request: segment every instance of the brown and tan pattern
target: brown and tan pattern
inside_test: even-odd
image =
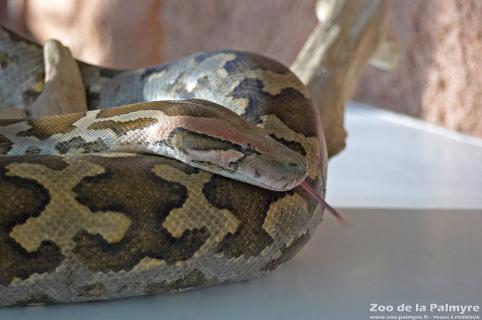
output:
[[[272,270],[301,250],[320,221],[323,209],[298,184],[305,180],[323,196],[325,188],[326,152],[319,119],[304,86],[286,67],[265,57],[237,51],[223,51],[197,54],[167,65],[132,71],[114,71],[79,63],[85,86],[89,111],[75,114],[55,115],[34,119],[0,120],[0,300],[0,305],[53,302],[73,302],[170,292],[255,278]],[[25,108],[32,103],[27,97],[42,92],[43,65],[41,48],[0,29],[0,107]]]
[[[64,252],[76,246],[72,239],[81,229],[93,234],[100,234],[107,243],[118,243],[123,237],[131,222],[123,213],[109,211],[101,212],[93,212],[88,208],[82,205],[74,198],[75,194],[70,190],[84,178],[104,173],[104,168],[97,165],[87,163],[77,164],[70,163],[64,170],[53,170],[41,164],[13,163],[5,167],[7,171],[6,175],[32,180],[41,184],[49,193],[49,203],[42,211],[38,217],[30,218],[24,223],[13,227],[9,235],[18,244],[29,253],[36,251],[42,242],[49,241],[57,244]],[[63,211],[58,208],[65,208]]]

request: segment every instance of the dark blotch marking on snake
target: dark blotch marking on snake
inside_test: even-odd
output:
[[[27,106],[35,102],[41,93],[42,91],[34,87],[32,87],[27,90],[26,90],[22,93],[22,97],[23,105]],[[40,84],[42,84],[38,86],[39,88],[43,87],[44,83],[45,74],[43,70],[35,76],[34,81],[34,86]]]
[[[260,188],[247,184],[228,179],[215,175],[205,186],[203,190],[204,195],[212,205],[220,209],[224,208],[228,210],[241,222],[235,234],[227,234],[217,249],[229,257],[238,257],[242,255],[249,256],[256,256],[260,254],[262,250],[271,244],[273,240],[267,232],[262,228],[268,211],[271,204],[286,194],[279,192],[275,192]]]
[[[109,120],[96,122],[90,125],[89,125],[88,129],[95,130],[99,130],[110,129],[118,136],[125,134],[130,131],[145,128],[158,123],[157,119],[151,118],[140,118],[135,120],[123,121],[117,121]]]
[[[0,154],[3,155],[7,154],[11,149],[13,144],[9,139],[2,135],[0,135]]]
[[[75,137],[67,141],[57,143],[55,149],[61,154],[66,154],[70,152],[70,150],[75,150],[75,153],[82,149],[82,153],[91,153],[107,151],[108,147],[100,138],[95,141],[90,142],[86,142],[83,138],[79,137]]]
[[[258,79],[246,78],[233,90],[233,97],[237,99],[248,99],[248,106],[243,116],[250,122],[256,124],[261,122],[261,115],[271,114],[275,115],[291,129],[308,137],[319,135],[318,126],[318,115],[314,113],[311,101],[300,92],[293,88],[288,88],[282,89],[280,93],[276,95],[272,95],[262,90],[264,86],[262,81]]]
[[[100,93],[93,91],[90,90],[90,88],[86,88],[85,93],[86,91],[86,96],[88,103],[88,108],[89,110],[93,110],[95,105],[96,106],[99,105],[101,101],[101,97]]]
[[[5,167],[11,163],[29,163],[48,164],[48,167],[56,170],[60,170],[67,165],[55,156],[17,156],[13,157],[0,158],[0,190],[2,190],[2,209],[0,213],[0,285],[9,285],[12,280],[16,277],[24,279],[35,273],[53,272],[58,265],[65,259],[59,248],[55,243],[45,240],[35,252],[29,253],[9,236],[12,229],[17,225],[23,224],[28,218],[39,216],[50,200],[48,191],[45,188],[35,181],[18,177],[5,175],[9,171]]]
[[[207,135],[191,131],[185,128],[175,128],[169,135],[167,145],[176,146],[185,153],[189,153],[189,150],[204,151],[218,150],[219,151],[237,151],[244,154],[246,156],[257,153],[253,146],[246,146],[232,143],[232,142]]]
[[[122,73],[122,71],[120,70],[111,69],[105,68],[101,68],[103,69],[99,69],[99,76],[103,78],[109,78],[109,79],[113,78],[118,75]],[[82,65],[81,66],[82,68]]]
[[[112,271],[129,270],[140,262],[145,256],[164,260],[169,264],[188,259],[202,246],[209,236],[208,231],[204,228],[184,232],[180,238],[173,238],[169,232],[161,226],[172,209],[181,207],[187,198],[187,191],[185,187],[178,183],[167,181],[154,174],[151,170],[158,164],[170,165],[189,174],[197,171],[175,160],[154,156],[142,156],[111,159],[107,158],[92,158],[91,161],[106,167],[106,173],[92,177],[85,178],[74,190],[78,196],[78,201],[87,206],[94,212],[107,210],[124,213],[131,221],[131,225],[121,241],[115,244],[108,244],[101,236],[90,234],[84,231],[73,237],[77,244],[73,251],[77,258],[91,270],[107,272]]]
[[[0,69],[4,69],[4,68],[8,67],[8,65],[14,61],[12,57],[6,52],[4,52],[0,51]]]
[[[169,68],[169,64],[164,64],[156,66],[147,68],[143,70],[140,76],[140,80],[143,81],[145,81],[150,75],[155,74],[156,74],[163,71],[168,68]]]

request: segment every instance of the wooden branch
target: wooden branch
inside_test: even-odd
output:
[[[400,51],[395,39],[389,27],[386,24],[384,27],[384,33],[375,51],[371,57],[369,61],[370,65],[385,71],[393,71],[398,67],[400,54],[399,53]]]
[[[383,33],[384,17],[387,1],[381,0],[317,0],[317,15],[319,22],[295,60],[291,68],[307,86],[314,102],[319,108],[327,143],[328,153],[330,157],[335,155],[344,149],[347,134],[343,125],[345,104],[350,98],[363,69],[382,38]]]
[[[41,94],[33,104],[26,108],[30,116],[34,117],[58,114],[81,112],[88,110],[83,82],[79,68],[68,47],[64,47],[58,40],[48,40],[43,46],[45,69],[45,86]]]

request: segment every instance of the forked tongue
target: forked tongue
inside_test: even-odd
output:
[[[305,180],[300,185],[312,198],[325,208],[336,217],[339,222],[344,225],[348,225],[349,224],[347,220],[334,208],[331,206],[323,199],[320,196]]]

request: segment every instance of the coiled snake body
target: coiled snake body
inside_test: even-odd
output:
[[[319,117],[301,82],[283,65],[262,56],[236,51],[221,51],[194,55],[170,64],[133,71],[116,71],[79,63],[87,94],[89,112],[34,119],[0,120],[0,258],[0,305],[43,302],[70,302],[105,299],[182,290],[254,278],[272,270],[295,254],[307,241],[321,220],[323,208],[301,187],[295,187],[303,180],[323,196],[325,187],[326,153]],[[24,108],[36,100],[43,87],[43,65],[41,48],[1,28],[0,33],[0,106]],[[239,121],[235,113],[248,121]]]

